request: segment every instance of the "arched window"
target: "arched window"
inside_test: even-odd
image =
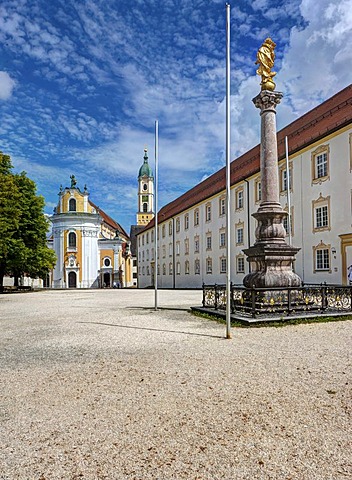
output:
[[[143,211],[144,213],[147,212],[148,204],[147,203],[143,203]]]
[[[76,234],[74,232],[70,232],[68,238],[69,247],[76,247]]]
[[[76,200],[73,198],[72,197],[69,201],[69,211],[76,211]]]

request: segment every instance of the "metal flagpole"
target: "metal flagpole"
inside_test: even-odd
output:
[[[226,300],[226,338],[231,340],[231,223],[230,219],[231,215],[230,192],[230,5],[226,2]]]
[[[158,119],[155,122],[155,198],[154,204],[155,218],[154,238],[155,240],[155,254],[154,271],[155,293],[155,310],[158,310],[158,250]]]
[[[288,138],[289,137],[285,136],[285,142],[286,162],[286,170],[287,190],[287,198],[288,212],[288,216],[289,244],[292,245],[291,223],[291,208],[290,181],[289,158],[288,151]]]

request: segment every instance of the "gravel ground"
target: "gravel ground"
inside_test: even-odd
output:
[[[113,479],[176,479],[209,480],[223,479],[334,480],[352,478],[351,453],[351,346],[352,321],[271,328],[233,329],[233,340],[225,340],[225,325],[195,317],[180,309],[201,303],[200,291],[159,291],[159,304],[165,308],[153,312],[154,292],[149,290],[77,290],[0,295],[0,480]]]

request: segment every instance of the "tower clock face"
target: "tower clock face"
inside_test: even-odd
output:
[[[143,184],[143,190],[146,191],[148,187],[147,184]]]

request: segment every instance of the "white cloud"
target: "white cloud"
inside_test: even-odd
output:
[[[283,87],[283,91],[289,94],[296,115],[300,115],[346,86],[351,82],[352,51],[350,47],[352,42],[352,0],[344,0],[335,5],[329,0],[302,0],[301,7],[301,12],[307,23],[306,28],[299,30],[294,27],[291,31],[289,46],[282,61],[282,67],[277,77]]]
[[[6,100],[10,98],[12,94],[12,92],[15,86],[15,81],[11,78],[7,72],[1,71],[0,72],[0,99],[2,100]]]

